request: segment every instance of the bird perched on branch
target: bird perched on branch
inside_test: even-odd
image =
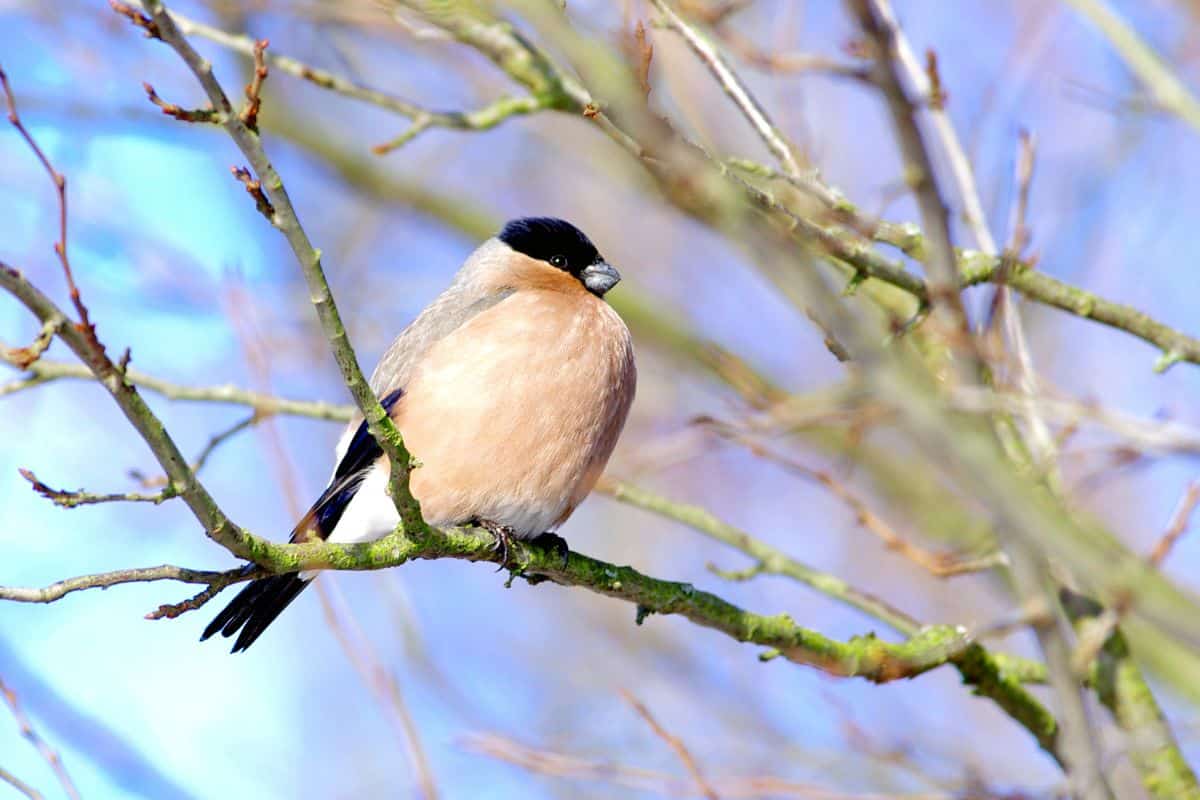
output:
[[[438,527],[476,523],[489,528],[505,548],[507,536],[530,541],[546,535],[565,552],[565,543],[552,533],[590,492],[604,468],[623,427],[635,392],[636,372],[630,334],[620,317],[602,298],[621,278],[575,226],[555,218],[516,218],[469,256],[450,284],[390,345],[372,375],[371,385],[421,466],[411,474],[411,487],[427,522]],[[362,542],[380,538],[395,529],[399,516],[385,489],[390,471],[386,458],[361,418],[351,421],[336,447],[335,466],[329,485],[294,529],[290,541]],[[316,575],[294,573],[251,581],[207,627],[201,638],[238,635],[232,652],[247,649]]]

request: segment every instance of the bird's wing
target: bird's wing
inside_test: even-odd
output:
[[[201,637],[202,642],[218,632],[227,637],[238,635],[233,648],[233,653],[247,649],[301,592],[314,576],[310,574],[289,573],[257,579],[245,586],[205,629]],[[290,541],[294,543],[327,538],[332,532],[366,476],[382,455],[382,450],[368,431],[364,420],[358,426],[336,469],[329,485],[293,530]],[[389,412],[402,395],[402,390],[397,389],[380,401]],[[247,565],[248,570],[254,569],[254,565]]]
[[[323,540],[329,537],[364,479],[383,454],[382,449],[368,430],[367,422],[363,420],[359,423],[336,468],[329,484],[310,509],[297,523],[292,533],[291,542],[305,542],[315,538]],[[381,399],[382,406],[389,414],[403,393],[403,388],[397,388]]]
[[[515,289],[502,287],[478,295],[471,287],[455,284],[444,292],[400,333],[383,354],[371,377],[370,384],[376,394],[382,396],[408,384],[412,371],[433,344],[450,334],[477,315],[491,308],[513,294]]]

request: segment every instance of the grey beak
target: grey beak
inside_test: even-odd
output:
[[[583,282],[587,289],[598,296],[602,296],[619,282],[621,277],[618,271],[607,262],[599,261],[584,268],[581,274]]]

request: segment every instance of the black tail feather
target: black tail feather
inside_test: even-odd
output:
[[[247,585],[213,620],[205,629],[201,637],[201,642],[219,632],[226,638],[240,632],[231,651],[235,654],[248,648],[310,582],[294,573],[257,579]]]
[[[293,573],[268,577],[249,582],[203,631],[201,642],[219,632],[226,638],[239,634],[232,649],[234,653],[247,649],[311,581]],[[366,476],[383,455],[383,451],[370,433],[366,421],[361,421],[339,463],[330,484],[293,530],[290,541],[294,543],[329,538]],[[403,389],[396,389],[381,399],[381,404],[389,411],[403,395]],[[255,567],[251,563],[245,568],[252,571]]]

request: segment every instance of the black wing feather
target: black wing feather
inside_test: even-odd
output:
[[[206,640],[218,632],[226,638],[239,633],[231,652],[239,652],[248,648],[310,582],[294,573],[257,579],[244,587],[204,630],[200,641]],[[315,533],[321,540],[327,538],[334,529],[369,471],[382,455],[382,449],[370,434],[365,419],[357,428],[328,486],[293,531],[291,542]],[[381,404],[389,412],[404,392],[398,389],[383,397]],[[254,565],[247,565],[247,571],[254,570]]]

